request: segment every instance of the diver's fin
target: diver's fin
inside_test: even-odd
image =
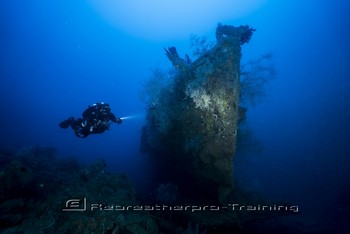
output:
[[[71,117],[59,123],[59,126],[64,129],[68,128],[74,121],[74,117]]]

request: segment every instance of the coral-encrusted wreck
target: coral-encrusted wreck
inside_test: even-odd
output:
[[[143,130],[141,148],[147,149],[157,165],[156,169],[165,182],[170,181],[178,186],[183,195],[193,198],[224,203],[227,197],[232,191],[233,180],[232,176],[233,172],[232,159],[234,155],[236,146],[237,124],[240,117],[239,99],[240,95],[240,85],[239,81],[240,71],[241,45],[248,42],[255,30],[247,26],[236,27],[224,25],[218,25],[216,32],[217,44],[192,63],[188,56],[181,58],[174,47],[166,48],[166,54],[177,72],[171,85],[164,87],[156,101],[149,104],[147,112],[147,123]]]

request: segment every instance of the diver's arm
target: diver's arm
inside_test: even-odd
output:
[[[113,122],[119,124],[123,123],[122,122],[121,118],[118,118],[112,113],[109,114],[109,119]]]
[[[109,119],[114,122],[116,123],[117,121],[117,119],[115,115],[114,114],[110,112],[109,115]]]

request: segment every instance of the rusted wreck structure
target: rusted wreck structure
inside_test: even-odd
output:
[[[248,26],[235,27],[224,25],[218,25],[216,32],[217,44],[191,63],[188,56],[181,58],[174,47],[166,48],[166,54],[176,71],[173,82],[161,90],[159,97],[149,104],[147,111],[147,122],[142,134],[141,146],[153,159],[155,171],[165,184],[170,182],[178,187],[181,194],[186,197],[202,201],[213,201],[219,203],[225,203],[229,195],[234,191],[233,184],[233,168],[232,161],[236,148],[237,124],[241,116],[239,104],[240,90],[240,70],[241,46],[249,41],[255,30]]]

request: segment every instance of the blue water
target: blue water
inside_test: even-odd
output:
[[[231,14],[211,14],[197,12],[194,5],[189,5],[183,20],[180,10],[161,4],[164,9],[155,10],[155,4],[134,13],[134,8],[116,9],[118,14],[123,11],[126,16],[113,19],[103,12],[111,1],[103,1],[104,7],[95,1],[46,1],[42,0],[30,1],[13,0],[2,3],[0,9],[1,54],[0,77],[0,147],[15,151],[26,146],[37,145],[57,147],[59,156],[75,156],[87,163],[103,157],[110,168],[125,172],[140,185],[147,177],[147,163],[139,150],[139,139],[144,122],[145,106],[139,98],[142,85],[151,75],[152,67],[171,68],[162,47],[176,46],[181,54],[190,53],[189,40],[191,32],[213,38],[217,22],[238,26],[247,24],[257,29],[249,43],[243,46],[243,63],[256,58],[266,52],[273,52],[278,77],[267,86],[268,96],[255,106],[248,106],[247,123],[261,144],[261,150],[235,156],[235,177],[242,186],[258,191],[267,196],[299,205],[300,215],[294,220],[304,230],[349,230],[350,204],[348,200],[350,196],[350,80],[350,51],[349,38],[350,19],[347,15],[350,9],[346,1],[257,1],[256,5],[243,12],[235,11]],[[120,125],[113,125],[109,131],[83,139],[77,138],[71,130],[60,129],[57,124],[68,116],[80,116],[87,106],[98,101],[108,102],[117,117],[138,116],[126,120]],[[171,24],[171,19],[146,24],[151,14],[143,16],[143,11],[168,12],[178,12],[174,19],[181,18],[181,25]],[[215,11],[224,11],[227,1],[218,2]],[[196,20],[187,12],[196,12],[196,17],[203,20]]]

